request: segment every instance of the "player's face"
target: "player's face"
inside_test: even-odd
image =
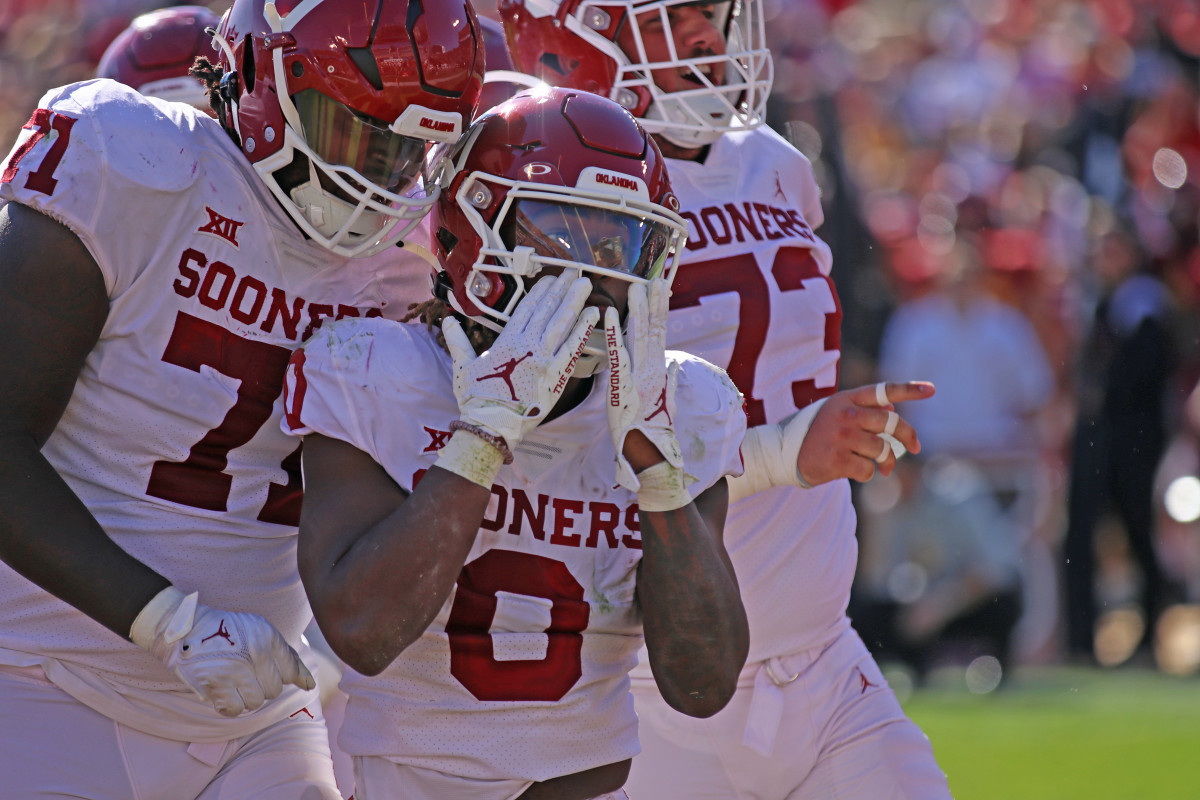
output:
[[[720,2],[700,2],[672,5],[638,14],[636,18],[636,26],[641,38],[646,63],[653,63],[724,55],[726,46],[723,30],[732,6],[731,0]],[[651,70],[651,75],[656,85],[665,92],[674,92],[697,88],[704,85],[689,66]],[[629,19],[620,28],[616,41],[618,45],[634,62],[642,62],[633,25]],[[716,63],[701,67],[714,85],[724,85],[724,64]],[[674,44],[674,56],[670,45]]]

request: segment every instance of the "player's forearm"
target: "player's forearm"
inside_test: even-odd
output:
[[[414,492],[388,514],[364,529],[318,573],[302,559],[302,572],[315,615],[332,648],[346,663],[363,674],[378,674],[429,627],[450,593],[473,544],[491,493],[435,466],[425,476]]]
[[[121,549],[107,534],[58,473],[49,465],[30,435],[18,432],[0,433],[0,559],[21,575],[126,638],[134,619],[148,601],[169,584],[168,580]]]
[[[748,652],[749,635],[747,621],[732,566],[717,536],[712,533],[694,504],[666,512],[640,512],[643,554],[638,580],[638,595],[643,614],[643,626],[652,669],[663,698],[674,708],[690,716],[707,717],[722,709],[732,695]]]

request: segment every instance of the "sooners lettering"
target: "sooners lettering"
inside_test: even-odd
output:
[[[680,212],[689,223],[689,233],[686,250],[699,250],[711,244],[715,246],[724,245],[734,241],[744,242],[748,239],[758,241],[794,238],[815,242],[815,237],[810,226],[797,209],[776,207],[761,203],[747,201],[740,204],[730,203],[708,206],[692,211]]]
[[[419,123],[420,127],[439,132],[453,132],[455,128],[454,122],[436,120],[426,117],[422,117]]]
[[[600,172],[596,174],[596,183],[613,186],[617,188],[635,191],[638,189],[638,183],[629,177]]]
[[[215,235],[237,248],[239,246],[236,240],[237,231],[244,223],[223,216],[206,205],[205,210],[209,218],[207,223],[198,228],[198,232]]]
[[[551,544],[576,548],[620,547],[641,550],[640,524],[638,518],[638,504],[619,505],[611,502],[555,497],[543,494],[531,495],[524,490],[492,484],[492,500],[481,524],[481,529],[519,536],[528,535]],[[427,470],[421,469],[413,474],[414,489]]]
[[[239,276],[233,266],[218,260],[210,261],[205,254],[191,247],[182,252],[177,268],[180,277],[173,282],[173,289],[181,297],[198,299],[200,304],[215,311],[226,309],[233,319],[245,325],[256,325],[265,333],[273,333],[277,325],[281,327],[283,335],[291,341],[306,341],[326,318],[340,319],[349,316],[377,317],[383,315],[380,308],[359,309],[353,306],[309,303],[302,297],[289,297],[285,291],[276,287],[269,287],[259,279],[249,275]],[[299,323],[305,315],[309,321],[301,331]]]

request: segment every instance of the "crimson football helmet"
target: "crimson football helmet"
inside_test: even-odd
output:
[[[500,331],[542,270],[551,267],[616,277],[633,283],[661,276],[672,281],[687,232],[669,183],[665,162],[654,141],[628,112],[610,100],[585,92],[546,86],[520,93],[482,115],[442,163],[443,190],[431,215],[434,246],[441,269],[435,276],[433,292],[453,309],[492,330]],[[587,375],[607,362],[602,331],[594,331],[575,375]]]
[[[773,76],[772,60],[765,39],[762,0],[498,0],[510,51],[517,68],[554,85],[572,87],[608,96],[640,118],[644,128],[679,146],[692,148],[711,143],[726,131],[762,125]]]
[[[219,22],[218,15],[205,6],[187,5],[161,9],[138,16],[111,42],[101,58],[97,70],[97,77],[110,78],[133,88],[142,94],[170,101],[183,102],[211,113],[206,87],[188,73],[197,56],[210,54],[213,39],[204,29],[215,29]]]
[[[384,249],[412,231],[436,199],[436,188],[424,178],[429,145],[456,141],[476,112],[485,67],[476,14],[466,0],[236,0],[221,20],[215,39],[221,50],[220,65],[225,72],[219,91],[219,119],[233,134],[256,171],[303,231],[331,251],[350,256],[368,255]]]

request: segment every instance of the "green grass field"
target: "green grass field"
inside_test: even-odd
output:
[[[1027,668],[1016,672],[1009,686],[987,695],[972,695],[965,689],[927,689],[916,692],[905,701],[906,712],[927,732],[956,800],[1195,800],[1200,797],[1200,677],[1177,678],[1146,670],[1125,669],[1111,670]]]

